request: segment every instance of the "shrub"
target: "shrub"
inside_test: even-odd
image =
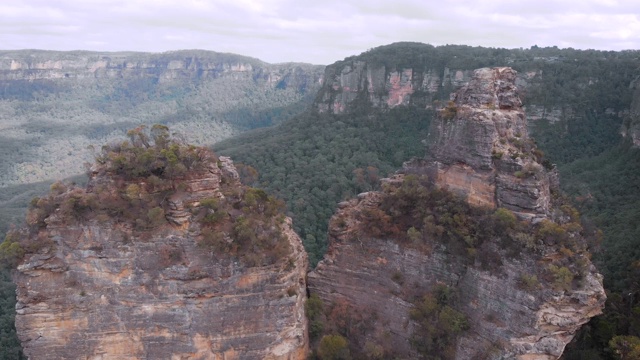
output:
[[[160,207],[154,207],[150,209],[149,209],[147,213],[147,217],[149,222],[149,225],[152,227],[160,226],[162,224],[166,222],[165,217],[164,210]]]
[[[557,244],[564,244],[567,240],[568,236],[567,233],[562,226],[548,219],[544,219],[538,226],[536,234],[537,238],[543,240],[546,244],[550,245]]]
[[[351,359],[347,339],[340,335],[326,335],[322,337],[322,338],[318,347],[318,355],[320,359],[325,360],[346,360]]]
[[[404,276],[401,271],[397,270],[395,271],[394,271],[391,277],[392,280],[396,283],[400,285],[402,285],[404,282]]]
[[[422,241],[422,233],[414,227],[410,227],[407,231],[407,236],[409,240],[413,243],[417,243],[416,244]]]
[[[442,109],[440,113],[443,119],[447,121],[451,120],[456,116],[457,112],[457,108],[454,102],[453,101],[449,101],[446,107]]]
[[[455,346],[457,337],[469,328],[468,320],[464,314],[456,310],[452,306],[455,301],[455,296],[454,292],[444,285],[439,285],[432,293],[428,293],[415,303],[413,308],[410,312],[411,319],[417,322],[418,326],[411,339],[412,346],[421,354],[427,358],[432,358],[451,359],[455,358]]]
[[[20,234],[15,231],[9,231],[5,237],[4,241],[0,245],[0,267],[10,268],[14,268],[24,256],[25,252],[19,241]]]
[[[495,220],[495,224],[501,228],[499,229],[513,229],[516,225],[517,219],[514,213],[507,209],[503,208],[499,208],[494,212],[493,217]]]
[[[374,343],[370,341],[367,341],[364,346],[364,353],[367,357],[367,359],[383,359],[385,355],[385,351],[383,346]]]
[[[309,336],[312,340],[318,337],[324,330],[324,323],[322,319],[323,314],[324,310],[324,306],[322,301],[317,294],[312,294],[305,303],[305,313],[309,321]]]
[[[170,245],[164,244],[160,246],[158,253],[160,260],[160,266],[167,267],[174,264],[178,263],[182,258],[182,252],[180,249]]]
[[[553,286],[555,290],[564,290],[569,291],[572,287],[572,282],[574,278],[574,275],[569,268],[565,267],[559,267],[555,265],[549,265],[548,269],[552,275],[554,280],[553,282]]]
[[[619,335],[614,337],[609,341],[609,345],[621,359],[640,359],[640,338],[636,336],[627,336]]]
[[[536,275],[521,274],[521,275],[518,282],[518,286],[523,290],[532,292],[537,290],[539,288],[540,284],[538,279]]]

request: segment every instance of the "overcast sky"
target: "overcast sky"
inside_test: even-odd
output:
[[[613,50],[640,49],[640,0],[570,0],[566,1],[536,0],[437,1],[429,0],[226,0],[0,0],[0,49],[29,49],[118,51],[127,50],[158,52],[181,49],[204,49],[252,56],[271,63],[293,61],[328,64],[377,46],[399,41],[417,41],[436,45],[459,44],[514,48],[534,45]]]

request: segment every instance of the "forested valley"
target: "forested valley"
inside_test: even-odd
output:
[[[599,249],[592,249],[595,263],[604,275],[609,298],[605,312],[585,327],[565,355],[566,359],[619,359],[614,341],[627,341],[630,355],[640,347],[640,271],[640,150],[632,146],[631,140],[620,135],[633,98],[631,83],[640,73],[640,52],[615,52],[550,48],[502,49],[461,46],[434,46],[412,43],[401,43],[381,47],[330,65],[329,72],[358,60],[377,67],[383,65],[388,71],[406,69],[432,69],[440,75],[455,70],[470,70],[487,66],[510,66],[522,73],[542,74],[531,78],[522,95],[525,106],[541,109],[540,119],[530,122],[531,135],[550,161],[558,165],[563,189],[586,219],[604,231]],[[326,251],[328,221],[339,202],[379,187],[379,179],[394,173],[406,160],[426,155],[423,140],[427,138],[430,123],[435,113],[433,101],[446,102],[454,88],[451,82],[442,80],[428,102],[411,101],[409,105],[388,109],[375,106],[360,94],[344,114],[320,113],[310,100],[276,112],[275,121],[270,114],[265,124],[274,126],[249,131],[212,145],[216,153],[232,157],[238,166],[243,181],[286,201],[288,214],[293,217],[295,229],[302,238],[313,267]],[[17,359],[20,352],[13,325],[14,300],[8,269],[3,269],[0,278],[0,359]],[[39,195],[48,189],[49,182],[6,186],[1,194],[4,230],[22,214],[31,197]],[[249,106],[233,113],[249,114],[241,119],[258,118]],[[316,98],[316,104],[331,90],[328,82]],[[258,126],[247,122],[244,129]]]

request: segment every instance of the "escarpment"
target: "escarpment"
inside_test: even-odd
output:
[[[292,63],[282,64],[269,64],[253,58],[237,55],[198,50],[187,50],[162,53],[110,52],[105,53],[85,51],[70,52],[40,51],[28,50],[30,51],[0,51],[0,81],[12,81],[61,80],[116,79],[125,78],[132,79],[153,78],[160,82],[170,82],[182,79],[201,80],[227,77],[236,80],[249,79],[267,87],[284,89],[289,87],[300,90],[312,87],[319,81],[319,66]]]
[[[557,192],[557,177],[552,165],[543,166],[543,156],[528,138],[525,119],[515,83],[516,73],[509,68],[476,69],[471,80],[457,92],[450,103],[440,109],[431,126],[428,157],[406,163],[400,172],[382,183],[383,191],[360,194],[357,198],[341,203],[330,224],[328,254],[308,276],[311,298],[308,306],[311,346],[319,352],[325,351],[328,343],[337,344],[336,336],[343,338],[342,351],[362,358],[419,358],[433,356],[449,359],[557,359],[580,327],[601,312],[606,298],[601,277],[591,262],[587,247],[597,234],[581,223],[580,216]]]
[[[48,196],[34,201],[28,217],[29,228],[13,238],[24,253],[16,271],[17,301],[16,328],[26,356],[33,359],[304,359],[307,351],[306,320],[304,315],[306,255],[299,238],[291,229],[290,219],[281,214],[282,203],[259,190],[242,186],[231,159],[216,156],[206,149],[183,145],[170,139],[165,127],[155,125],[151,132],[155,141],[141,128],[131,132],[132,141],[106,147],[93,169],[87,189],[55,184]]]
[[[317,97],[316,104],[318,111],[339,114],[347,112],[359,102],[366,102],[374,107],[386,109],[398,106],[416,105],[429,108],[442,92],[447,92],[466,83],[470,79],[471,71],[467,69],[453,70],[445,68],[443,72],[433,69],[421,70],[408,67],[399,67],[391,68],[382,64],[370,63],[366,61],[356,59],[337,63],[326,68],[324,78],[324,84]]]

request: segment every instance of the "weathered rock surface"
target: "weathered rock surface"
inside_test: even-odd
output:
[[[431,106],[435,94],[443,87],[460,87],[470,79],[471,70],[451,70],[446,67],[442,75],[434,69],[420,71],[409,68],[399,69],[389,69],[382,65],[372,65],[360,60],[354,60],[326,67],[323,87],[320,91],[316,101],[318,111],[338,114],[346,112],[357,98],[366,94],[366,100],[376,107],[383,108],[391,108],[402,105],[417,104],[423,106]]]
[[[445,98],[467,84],[473,78],[473,69],[463,68],[454,69],[447,67],[439,68],[437,64],[426,64],[425,68],[395,67],[391,68],[382,64],[376,64],[357,59],[348,59],[329,66],[325,70],[322,87],[316,99],[316,105],[319,112],[329,112],[337,114],[348,112],[358,101],[366,101],[375,108],[388,109],[398,106],[415,106],[425,108],[432,108],[435,101]],[[543,119],[553,123],[575,116],[573,109],[536,103],[530,103],[523,108],[530,122],[534,122]],[[540,71],[530,71],[516,74],[515,84],[522,90],[533,88],[542,91],[538,83],[542,76]]]
[[[524,216],[533,217],[548,214],[550,204],[550,188],[554,183],[555,171],[548,171],[540,164],[529,139],[525,116],[515,83],[517,73],[509,68],[483,68],[475,71],[473,79],[453,96],[453,100],[432,123],[428,141],[429,147],[426,171],[438,183],[468,198],[470,202],[480,205],[505,207]]]
[[[25,80],[90,79],[126,78],[130,79],[150,77],[157,78],[159,82],[169,82],[175,79],[213,79],[223,77],[231,77],[237,80],[244,78],[252,79],[257,82],[265,82],[267,86],[285,88],[290,87],[301,89],[312,86],[320,80],[318,72],[321,67],[308,64],[268,64],[256,59],[237,55],[216,53],[207,51],[175,51],[163,53],[144,53],[124,52],[102,53],[85,51],[71,52],[39,51],[28,50],[24,51],[0,51],[0,81]]]
[[[330,251],[308,277],[310,291],[319,295],[327,305],[345,301],[366,313],[375,314],[375,329],[370,335],[376,341],[392,343],[397,356],[404,359],[419,358],[409,343],[416,326],[410,318],[413,298],[431,290],[437,284],[443,284],[459,290],[462,311],[468,316],[471,328],[458,342],[456,359],[557,359],[580,327],[602,311],[606,297],[602,285],[602,278],[591,265],[582,288],[566,292],[552,292],[547,288],[532,292],[523,290],[518,285],[521,273],[533,273],[541,263],[532,258],[504,259],[501,272],[497,274],[474,267],[452,258],[444,246],[434,244],[430,255],[392,240],[363,237],[358,241],[354,241],[359,225],[358,215],[369,209],[379,207],[379,193],[371,192],[343,204],[330,223]]]
[[[111,220],[98,219],[70,224],[60,221],[55,214],[47,218],[47,226],[37,236],[52,240],[53,245],[27,256],[16,272],[17,300],[16,328],[26,356],[33,359],[305,359],[307,351],[306,320],[303,307],[306,297],[305,274],[307,266],[307,258],[300,239],[291,229],[290,219],[283,222],[281,231],[288,239],[291,251],[286,257],[268,266],[248,267],[233,258],[198,245],[201,227],[191,212],[183,210],[197,208],[201,199],[223,196],[221,182],[238,186],[237,173],[229,158],[220,158],[219,164],[213,163],[204,174],[192,175],[184,182],[185,190],[169,199],[167,217],[173,225],[167,224],[143,233],[134,233],[129,225]],[[110,181],[98,173],[90,184]]]
[[[410,341],[418,325],[411,318],[412,301],[442,283],[456,290],[460,298],[458,309],[467,316],[471,328],[458,339],[455,359],[558,359],[578,329],[592,317],[601,313],[606,299],[601,276],[583,253],[578,256],[584,264],[581,283],[564,290],[556,288],[542,279],[538,287],[526,289],[521,286],[522,276],[537,273],[560,256],[559,247],[540,244],[539,252],[528,252],[523,249],[518,257],[508,256],[500,241],[484,244],[495,254],[501,254],[499,270],[488,270],[478,265],[479,257],[472,264],[452,253],[446,244],[428,240],[421,249],[393,239],[372,237],[364,231],[366,214],[380,210],[383,197],[381,192],[369,192],[342,203],[330,223],[330,246],[328,254],[308,276],[310,293],[319,295],[327,307],[344,302],[370,316],[373,327],[365,339],[354,339],[359,342],[371,341],[377,344],[391,344],[395,357],[407,359],[420,358]],[[478,69],[471,80],[455,94],[454,103],[442,110],[432,126],[429,158],[408,162],[401,173],[385,181],[391,185],[401,183],[407,174],[428,174],[434,182],[463,196],[473,205],[510,208],[526,222],[548,221],[554,211],[549,190],[558,185],[555,171],[547,171],[536,162],[535,148],[524,148],[527,139],[526,122],[515,85],[516,73],[508,68]],[[516,177],[515,172],[526,172],[522,175]]]

